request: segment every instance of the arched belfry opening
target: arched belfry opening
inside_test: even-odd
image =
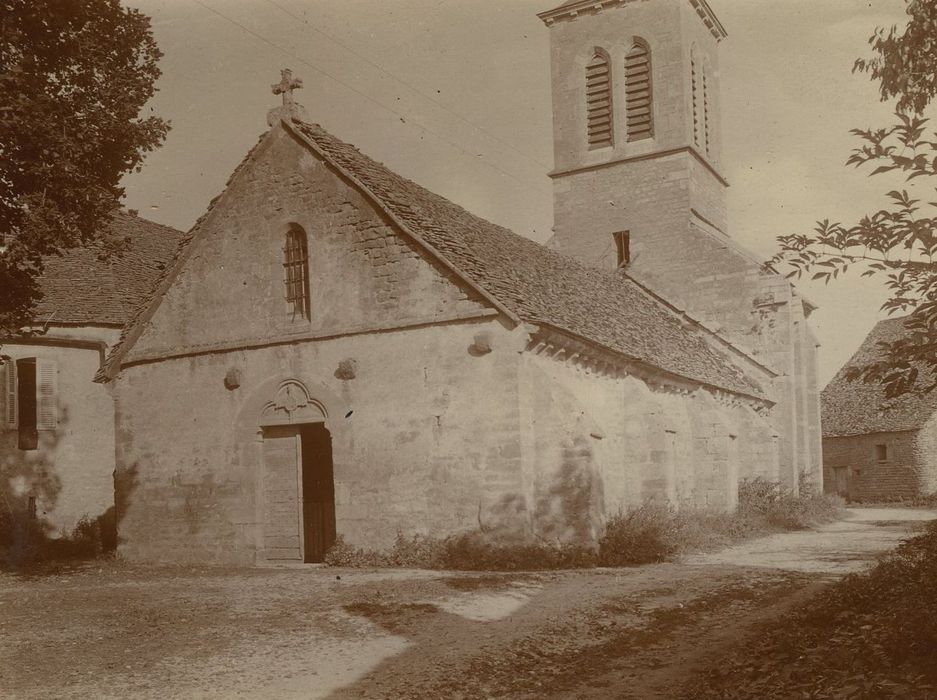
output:
[[[323,562],[326,551],[335,543],[336,531],[334,475],[331,434],[327,427],[328,416],[325,407],[313,398],[301,382],[294,380],[281,381],[273,396],[263,407],[260,418],[263,460],[262,469],[263,536],[264,558],[268,560],[301,561],[309,563]]]

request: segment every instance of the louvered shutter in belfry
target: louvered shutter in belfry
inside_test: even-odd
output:
[[[708,77],[705,64],[702,71],[702,105],[703,137],[706,154],[708,157],[710,154],[710,141],[709,118],[709,98]]]
[[[701,130],[701,120],[699,100],[699,84],[698,65],[695,58],[691,58],[691,83],[692,105],[693,129],[694,143],[698,146],[702,145]]]
[[[610,66],[608,58],[602,54],[597,53],[586,67],[587,136],[589,148],[612,146],[613,140],[612,102],[611,87]]]
[[[37,362],[36,390],[37,394],[37,430],[54,430],[57,425],[58,414],[57,397],[57,362],[39,358]]]
[[[18,426],[17,405],[17,388],[16,365],[15,360],[9,359],[3,364],[4,394],[4,424],[7,429],[14,429]]]
[[[653,133],[653,124],[650,53],[647,47],[641,44],[635,44],[626,56],[625,67],[625,85],[627,105],[627,132],[629,141],[635,141],[651,137]]]

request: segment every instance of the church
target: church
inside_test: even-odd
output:
[[[553,88],[555,237],[547,248],[490,223],[397,174],[315,124],[293,97],[300,83],[286,70],[274,90],[283,103],[268,114],[268,128],[182,243],[108,354],[96,378],[112,394],[115,408],[115,496],[122,555],[137,560],[261,565],[320,561],[338,534],[355,546],[386,548],[398,533],[441,536],[476,529],[496,538],[596,542],[609,515],[651,499],[720,510],[734,508],[740,479],[761,476],[796,490],[803,479],[822,482],[815,339],[807,323],[812,307],[785,279],[763,272],[759,260],[732,241],[726,226],[726,181],[722,175],[717,48],[727,33],[704,0],[573,0],[540,15],[550,34]]]

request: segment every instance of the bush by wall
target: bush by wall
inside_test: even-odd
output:
[[[596,566],[596,554],[594,548],[579,544],[541,541],[508,543],[496,542],[482,532],[468,532],[444,538],[435,538],[417,535],[407,537],[399,533],[392,548],[384,552],[354,547],[348,544],[340,537],[324,558],[327,565],[361,568],[376,567],[393,567],[447,570],[487,570],[510,571],[583,568]]]
[[[113,507],[97,518],[82,517],[68,535],[61,537],[50,537],[47,528],[41,520],[27,513],[6,508],[0,510],[0,568],[21,569],[44,563],[83,560],[112,555],[116,551],[117,541],[116,523]]]
[[[650,501],[638,507],[619,512],[609,518],[597,548],[583,544],[541,541],[500,542],[481,532],[467,532],[442,539],[417,535],[409,537],[399,534],[392,548],[383,552],[353,547],[340,539],[326,555],[325,562],[333,566],[360,567],[396,567],[461,570],[491,570],[506,571],[587,568],[595,566],[624,566],[666,561],[691,551],[710,549],[774,532],[811,527],[840,518],[844,503],[840,497],[819,493],[803,479],[797,497],[774,482],[758,478],[740,482],[738,510],[732,514],[673,507],[668,503]]]

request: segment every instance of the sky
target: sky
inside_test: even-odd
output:
[[[541,242],[550,237],[552,222],[552,122],[549,65],[549,31],[535,15],[560,3],[546,0],[126,0],[152,18],[154,35],[164,55],[158,93],[147,109],[171,121],[172,129],[163,147],[148,157],[141,172],[126,177],[125,205],[158,222],[187,230],[221,191],[231,173],[266,128],[266,111],[280,103],[270,90],[287,66],[305,85],[294,94],[312,120],[387,166],[487,219]],[[729,235],[765,259],[774,252],[776,235],[810,231],[819,219],[850,222],[885,205],[884,193],[903,183],[843,166],[856,141],[850,128],[888,125],[893,109],[879,101],[875,83],[850,71],[856,58],[870,54],[866,41],[876,27],[905,23],[904,0],[709,0],[729,35],[720,47],[724,177],[728,180]],[[821,386],[847,361],[878,318],[886,293],[879,283],[854,276],[827,285],[799,282],[800,290],[820,308],[810,317],[820,343]]]

